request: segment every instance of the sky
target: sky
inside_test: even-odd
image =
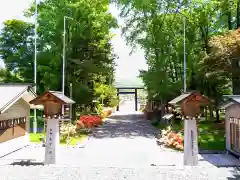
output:
[[[117,67],[116,68],[116,79],[135,79],[138,75],[139,73],[139,69],[147,69],[147,66],[144,57],[144,51],[139,48],[136,49],[134,53],[130,56],[129,54],[131,50],[131,47],[127,46],[125,41],[123,37],[121,37],[121,29],[116,29],[112,31],[115,35],[115,36],[112,40],[113,47],[115,52],[119,57],[120,58],[116,60]],[[31,1],[32,0],[0,0],[0,29],[1,27],[2,29],[3,25],[2,23],[6,20],[11,19],[22,19],[26,20],[23,15],[23,11],[28,8]],[[118,16],[119,12],[117,8],[113,6],[110,6],[110,11],[118,20],[120,24],[124,23],[123,19],[119,18]],[[1,61],[0,63],[1,67],[3,64]]]

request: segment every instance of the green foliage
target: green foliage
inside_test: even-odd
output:
[[[118,102],[119,104],[119,99],[117,95],[117,91],[113,86],[104,84],[96,83],[95,82],[94,91],[95,98],[96,96],[97,98],[96,100],[101,104],[105,104],[103,105],[112,107],[117,106]]]
[[[60,136],[60,143],[62,144],[66,144],[74,146],[76,145],[87,138],[87,135],[85,134],[75,133],[74,135],[70,135],[70,136],[69,140],[67,137],[69,136],[66,135]],[[47,136],[44,134],[46,133],[31,133],[29,134],[30,142],[38,143],[42,143],[42,139]]]
[[[19,83],[23,81],[19,75],[6,69],[2,68],[0,70],[0,82],[6,82],[4,83],[13,82],[19,82]]]
[[[114,96],[110,99],[109,100],[109,105],[107,106],[111,107],[115,107],[118,106],[118,105],[120,101],[119,97],[115,95],[116,96]]]
[[[117,27],[117,22],[109,12],[109,2],[104,0],[78,0],[74,1],[68,0],[44,0],[38,6],[38,26],[37,30],[38,34],[37,43],[37,92],[41,93],[47,90],[62,90],[61,84],[62,80],[62,65],[63,33],[64,15],[73,19],[66,19],[66,71],[65,92],[69,96],[69,84],[73,83],[73,99],[79,104],[84,104],[88,105],[92,103],[94,93],[93,86],[95,82],[99,83],[112,82],[114,77],[114,59],[117,58],[113,51],[110,41],[113,36],[109,29]],[[6,66],[6,71],[0,71],[0,77],[2,82],[34,82],[34,67],[34,24],[18,20],[8,20],[4,22],[4,27],[0,35],[0,56],[3,60]],[[34,16],[35,4],[33,3],[31,7],[25,12],[25,16],[30,18]]]
[[[222,35],[232,29],[240,27],[240,8],[236,8],[240,0],[226,1],[220,1],[214,0],[210,1],[198,0],[180,2],[176,0],[170,1],[165,1],[148,0],[144,1],[134,0],[128,1],[115,1],[118,6],[121,10],[121,15],[126,22],[126,26],[123,28],[123,32],[129,44],[133,47],[140,46],[145,52],[145,56],[148,66],[148,71],[140,71],[140,76],[146,86],[148,93],[148,99],[155,100],[165,103],[181,93],[183,86],[183,71],[184,49],[184,19],[185,21],[185,34],[187,73],[187,90],[198,90],[212,99],[214,107],[218,106],[223,94],[229,94],[231,91],[231,84],[228,59],[230,51],[226,52],[225,46],[222,46],[223,43],[211,37],[218,35]],[[229,43],[229,39],[227,35],[225,43]]]
[[[43,139],[45,135],[44,133],[30,133],[29,136],[30,142],[39,143],[43,142],[42,141],[42,137]]]
[[[40,128],[44,128],[44,119],[39,117],[37,119],[37,127]],[[32,115],[30,118],[30,128],[33,128],[33,124],[34,118]]]
[[[104,105],[102,104],[97,104],[97,112],[100,113],[103,111]]]
[[[87,104],[91,103],[93,96],[92,90],[89,86],[79,83],[74,83],[73,86],[74,87],[73,90],[73,99],[77,102],[75,103],[82,104]]]
[[[77,121],[79,119],[81,115],[87,115],[95,113],[97,113],[96,109],[96,105],[94,109],[92,106],[88,105],[89,106],[83,105],[79,105],[79,107],[78,105],[76,109],[77,113]]]

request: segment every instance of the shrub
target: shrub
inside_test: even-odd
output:
[[[108,106],[113,107],[118,105],[119,103],[119,97],[117,96],[117,92],[116,88],[115,88],[111,85],[101,84],[99,83],[95,83],[94,86],[94,94],[97,99],[98,102],[101,102],[101,104],[105,104],[105,106]]]
[[[104,105],[102,104],[97,104],[97,110],[98,112],[102,112],[104,107]]]
[[[119,104],[120,100],[118,96],[117,98],[114,94],[110,99],[108,105],[111,107],[115,107]]]
[[[107,111],[102,111],[100,114],[101,119],[104,119],[108,117],[109,116],[109,112]]]
[[[112,108],[106,108],[100,113],[100,117],[103,119],[111,115],[113,111]]]
[[[90,128],[100,125],[102,122],[101,117],[99,116],[87,115],[83,115],[85,116],[81,116],[78,122],[78,124],[84,124],[85,127]]]
[[[183,138],[181,134],[177,134],[173,132],[171,132],[167,134],[167,146],[175,148],[181,150],[183,150]]]
[[[108,115],[109,117],[112,113],[112,108],[109,108],[108,111]]]
[[[79,130],[80,129],[84,129],[85,127],[84,123],[82,121],[78,121],[77,124],[77,129]]]
[[[65,139],[69,136],[67,135],[71,136],[75,136],[77,134],[76,129],[76,125],[70,124],[65,124],[61,125],[60,129],[60,133],[63,139]]]

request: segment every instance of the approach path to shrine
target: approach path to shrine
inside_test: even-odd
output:
[[[61,146],[58,151],[57,156],[57,164],[48,166],[38,165],[43,161],[44,155],[44,149],[39,145],[32,145],[2,158],[0,158],[0,180],[18,180],[22,179],[31,180],[48,180],[66,179],[71,180],[75,179],[84,180],[140,180],[138,179],[147,180],[207,180],[205,179],[214,180],[227,180],[236,177],[239,171],[234,168],[218,168],[217,165],[240,165],[236,160],[225,155],[207,155],[199,156],[199,166],[195,167],[183,167],[183,153],[160,148],[157,144],[155,139],[156,129],[151,125],[149,121],[143,119],[142,113],[136,112],[118,112],[113,115],[100,127],[94,130],[93,135],[85,142],[84,147],[67,147]],[[8,164],[19,164],[20,161],[31,161],[32,165],[28,166],[10,165]]]

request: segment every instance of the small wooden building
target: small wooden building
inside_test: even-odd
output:
[[[63,105],[74,104],[75,102],[71,99],[66,96],[61,92],[57,91],[48,91],[46,92],[34,99],[29,102],[30,104],[39,105],[43,105],[44,107],[44,116],[49,117],[57,117],[61,119],[63,119],[62,108]]]
[[[54,119],[58,118],[60,120],[59,123],[59,129],[64,123],[68,123],[72,120],[70,118],[66,118],[66,114],[62,112],[62,107],[65,105],[71,105],[75,103],[73,100],[66,96],[61,92],[57,91],[46,91],[46,92],[39,96],[29,102],[31,104],[38,105],[42,105],[44,109],[44,113],[43,116],[45,121],[45,125],[44,130],[48,129],[47,128],[47,120],[52,118]]]
[[[30,108],[35,106],[30,106],[29,101],[36,97],[31,84],[8,84],[2,83],[0,86],[0,157],[6,154],[16,150],[28,144],[29,144],[29,136],[28,136],[30,125]]]
[[[240,95],[228,95],[230,96],[225,96],[227,100],[220,106],[220,109],[225,109],[225,120],[226,138],[226,149],[227,151],[236,155],[240,156],[240,131],[239,133],[240,127]]]
[[[182,94],[169,102],[168,103],[168,104],[173,105],[178,105],[181,107],[181,111],[183,116],[193,117],[197,115],[199,115],[200,111],[200,104],[207,105],[209,104],[209,100],[198,92],[197,91],[193,91],[191,92],[187,92]]]

